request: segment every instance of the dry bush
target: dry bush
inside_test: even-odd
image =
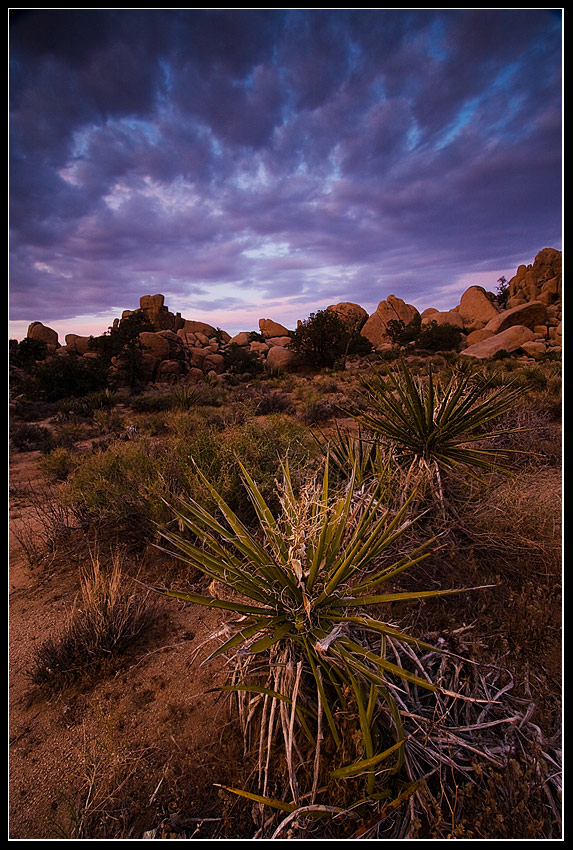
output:
[[[107,668],[113,668],[128,649],[146,636],[157,621],[160,609],[155,597],[151,598],[138,588],[134,591],[128,588],[120,557],[116,554],[109,569],[103,567],[97,555],[93,556],[81,578],[81,590],[62,633],[56,637],[50,637],[37,648],[29,674],[32,682],[45,688],[50,692],[55,692],[80,679],[102,673]]]

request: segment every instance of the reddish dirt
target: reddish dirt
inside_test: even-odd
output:
[[[228,720],[226,702],[209,690],[225,677],[219,660],[201,666],[201,662],[217,644],[208,638],[221,627],[224,617],[221,612],[168,600],[158,631],[124,661],[120,669],[94,682],[72,687],[53,697],[42,692],[29,678],[35,648],[49,635],[58,635],[79,591],[78,563],[72,559],[31,568],[16,533],[38,519],[31,507],[31,495],[43,481],[38,469],[39,452],[14,454],[10,467],[10,538],[9,591],[10,835],[13,839],[83,838],[212,837],[221,829],[227,804],[215,784],[226,781],[241,757]]]

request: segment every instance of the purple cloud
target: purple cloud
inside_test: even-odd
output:
[[[14,322],[56,322],[137,305],[141,294],[163,291],[174,310],[179,298],[199,311],[233,304],[265,314],[265,304],[323,307],[338,300],[353,300],[372,310],[390,291],[423,308],[467,274],[531,262],[541,247],[561,247],[562,184],[561,21],[559,10],[14,10],[10,16],[11,111],[10,118],[10,310]]]

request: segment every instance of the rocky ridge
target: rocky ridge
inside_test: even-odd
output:
[[[358,304],[343,302],[327,307],[355,328],[372,343],[376,351],[383,352],[394,347],[388,331],[389,322],[396,319],[407,325],[419,317],[422,328],[432,323],[453,325],[462,333],[462,342],[458,350],[465,356],[481,359],[494,357],[501,351],[514,352],[520,349],[526,356],[537,359],[552,351],[560,352],[562,343],[562,252],[545,247],[530,265],[520,265],[505,288],[505,299],[474,285],[464,292],[457,306],[445,312],[430,307],[421,313],[414,307],[393,294],[381,301],[371,316]],[[233,336],[204,322],[186,319],[167,308],[163,294],[141,296],[139,310],[124,310],[121,319],[114,319],[114,328],[134,313],[142,314],[154,330],[139,333],[143,359],[150,382],[193,383],[208,375],[220,375],[225,369],[225,355],[233,345],[256,358],[269,369],[289,370],[296,367],[297,357],[291,349],[292,331],[272,319],[260,318],[258,332],[243,331]],[[57,332],[39,322],[31,322],[27,337],[45,342],[50,356],[66,356],[99,357],[90,342],[93,338],[70,334],[65,336],[65,345],[60,345]],[[111,371],[120,379],[123,366],[121,355],[112,359]]]

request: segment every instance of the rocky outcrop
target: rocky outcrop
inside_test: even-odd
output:
[[[90,337],[81,336],[72,333],[65,336],[65,341],[67,350],[74,354],[84,355],[90,350]]]
[[[479,329],[476,325],[480,323],[485,325],[498,314],[500,309],[488,295],[485,289],[480,286],[471,286],[462,295],[457,311],[463,322],[465,327],[471,330],[475,330]]]
[[[456,310],[442,311],[433,310],[431,313],[422,318],[422,326],[427,326],[435,322],[439,325],[443,325],[447,324],[462,329],[464,328],[464,323],[462,318]]]
[[[535,300],[548,305],[555,304],[562,296],[562,252],[551,248],[544,248],[536,256],[533,265],[520,265],[508,284],[508,290],[509,296],[507,306],[513,307],[523,303]]]
[[[524,303],[503,311],[488,322],[486,329],[491,331],[495,334],[499,333],[514,325],[523,325],[533,330],[537,326],[544,326],[547,318],[547,310],[545,305],[539,301],[533,301]]]
[[[176,331],[183,325],[180,313],[174,314],[170,312],[164,303],[164,296],[160,294],[154,295],[145,295],[140,298],[140,309],[153,325],[156,330],[171,330]]]
[[[392,337],[387,333],[388,323],[395,319],[407,326],[416,318],[423,325],[453,325],[462,332],[461,350],[464,355],[480,359],[494,356],[501,351],[513,352],[521,350],[525,356],[537,359],[552,351],[559,351],[562,343],[561,293],[562,289],[561,252],[547,247],[538,253],[533,264],[520,266],[508,285],[506,304],[480,286],[471,286],[462,294],[459,305],[449,310],[426,309],[420,314],[414,306],[393,294],[381,301],[372,315],[354,302],[340,302],[327,307],[364,336],[382,353],[394,347]],[[291,349],[292,333],[283,325],[271,319],[259,319],[259,333],[243,331],[231,337],[227,332],[202,321],[186,319],[168,309],[163,294],[141,296],[138,310],[124,310],[121,319],[114,319],[113,328],[117,329],[126,318],[136,313],[142,313],[154,329],[139,334],[144,370],[149,380],[192,383],[206,374],[220,374],[225,370],[226,355],[231,344],[239,346],[271,370],[289,370],[297,367],[298,359]],[[97,346],[90,345],[92,338],[68,333],[65,338],[66,345],[60,347],[57,332],[39,322],[32,322],[28,329],[27,338],[46,342],[49,355],[98,357]],[[112,371],[119,376],[124,368],[121,354],[112,358]]]
[[[406,326],[410,323],[418,313],[417,309],[413,306],[408,304],[394,295],[389,295],[386,300],[381,301],[373,314],[369,316],[362,328],[361,332],[375,347],[392,341],[387,332],[387,326],[389,321],[394,320],[402,321]]]
[[[535,340],[535,335],[529,328],[519,325],[514,325],[497,334],[493,334],[489,337],[466,348],[462,353],[465,356],[474,357],[478,359],[485,359],[493,357],[503,351],[510,353],[520,348],[526,343],[531,342]]]
[[[55,348],[59,347],[59,342],[58,335],[56,331],[46,326],[41,321],[35,321],[30,324],[27,331],[27,337],[36,340],[46,343],[46,346]]]
[[[367,311],[359,305],[351,302],[340,302],[336,304],[328,306],[327,310],[335,313],[351,328],[359,330],[364,326],[369,317]]]
[[[259,321],[259,325],[260,333],[266,338],[285,336],[289,336],[289,330],[281,324],[270,319],[261,318]]]
[[[269,349],[266,359],[266,368],[272,371],[276,370],[283,371],[288,371],[295,367],[297,363],[297,355],[288,349],[280,346],[274,346]]]

